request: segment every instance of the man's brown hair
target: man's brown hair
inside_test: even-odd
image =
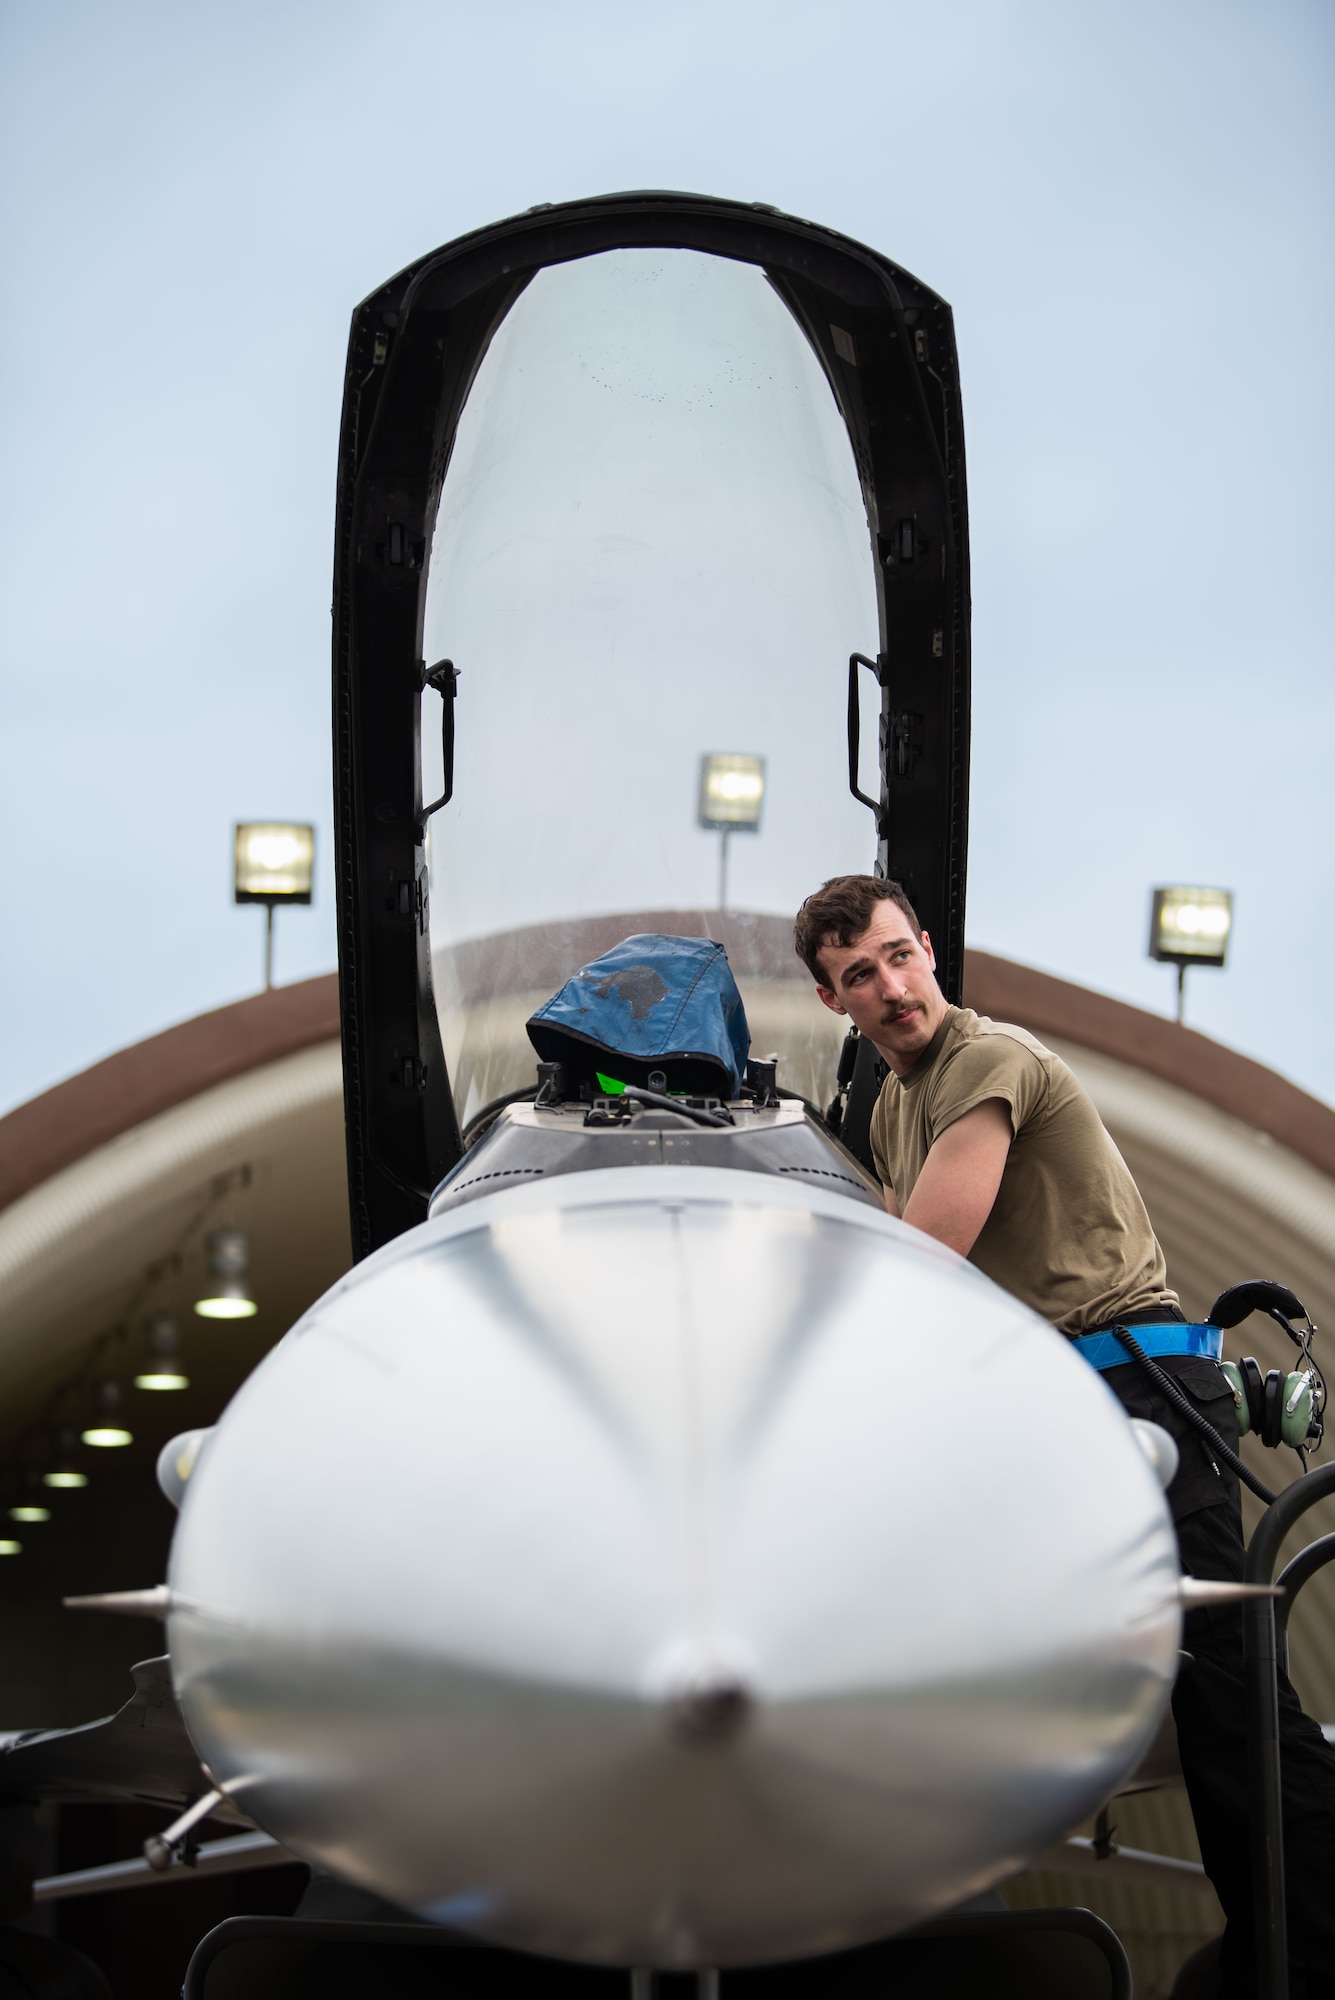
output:
[[[919,920],[900,883],[860,873],[832,878],[805,900],[795,920],[794,937],[795,950],[819,985],[829,985],[819,961],[819,952],[829,943],[841,948],[850,946],[869,928],[878,903],[889,900],[901,910],[919,939],[923,936]]]

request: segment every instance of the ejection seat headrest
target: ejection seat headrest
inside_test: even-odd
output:
[[[573,1083],[588,1082],[600,1093],[607,1083],[648,1087],[650,1075],[662,1074],[666,1089],[734,1098],[739,1093],[750,1042],[744,1007],[723,947],[709,940],[650,933],[633,935],[579,971],[527,1021],[527,1032],[541,1060],[563,1062]]]

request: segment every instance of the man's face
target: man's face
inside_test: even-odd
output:
[[[888,899],[878,903],[868,928],[850,945],[824,944],[818,957],[826,978],[816,989],[823,1003],[836,1013],[845,1014],[874,1045],[896,1074],[903,1075],[928,1045],[945,1014],[946,1003],[935,978],[935,957],[926,931],[919,940],[901,909]]]

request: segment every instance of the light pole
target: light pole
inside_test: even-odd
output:
[[[765,788],[765,758],[747,753],[709,753],[701,757],[697,820],[702,829],[720,832],[719,911],[727,910],[728,841],[735,831],[758,833]]]
[[[308,823],[238,823],[235,827],[234,866],[234,903],[260,903],[266,906],[265,957],[265,990],[272,988],[274,910],[280,903],[310,905],[312,898],[315,828]]]
[[[1153,960],[1175,964],[1177,968],[1177,1024],[1183,1025],[1186,968],[1193,965],[1222,968],[1225,963],[1232,918],[1232,893],[1226,890],[1191,887],[1155,888],[1153,896],[1148,954]]]

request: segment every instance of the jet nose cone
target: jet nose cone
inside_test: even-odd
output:
[[[244,1787],[247,1810],[292,1847],[411,1909],[533,1950],[620,1963],[746,1963],[831,1949],[899,1928],[988,1886],[1085,1815],[1133,1763],[1157,1726],[1177,1659],[1176,1559],[1171,1525],[1152,1470],[1118,1407],[1062,1340],[949,1252],[867,1207],[748,1173],[650,1167],[572,1176],[447,1213],[370,1259],[316,1306],[239,1394],[187,1488],[173,1559],[172,1655],[190,1732],[214,1772]]]

